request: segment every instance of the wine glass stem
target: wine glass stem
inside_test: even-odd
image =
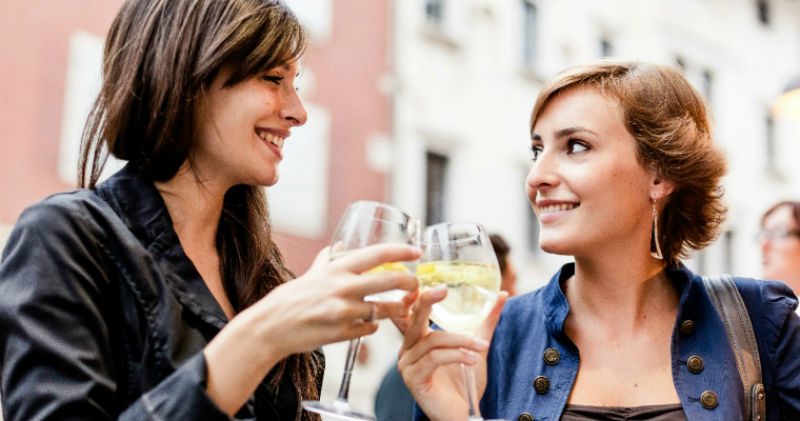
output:
[[[468,402],[469,414],[468,421],[483,421],[479,408],[477,404],[476,397],[474,373],[472,369],[467,367],[463,364],[461,364],[462,372],[464,376]]]
[[[349,341],[345,367],[337,399],[337,401],[346,402],[348,401],[349,389],[351,378],[353,368],[362,338],[358,338]]]

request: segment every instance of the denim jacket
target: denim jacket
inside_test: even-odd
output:
[[[226,420],[230,419],[210,399],[205,391],[206,365],[202,349],[225,325],[228,320],[181,247],[165,205],[153,184],[129,165],[93,190],[83,190],[51,196],[23,212],[8,241],[0,267],[0,372],[5,420]],[[288,372],[275,389],[269,385],[270,373],[235,419],[294,420],[299,406]]]
[[[541,289],[509,300],[502,313],[493,337],[487,360],[487,384],[480,406],[484,418],[498,418],[523,421],[556,421],[560,419],[577,374],[580,360],[579,351],[563,329],[570,307],[560,284],[574,274],[574,264],[567,264]],[[742,421],[743,389],[732,350],[728,342],[724,326],[710,300],[700,276],[694,274],[681,264],[665,269],[680,295],[677,317],[671,336],[672,377],[684,412],[688,421]],[[798,300],[787,286],[778,282],[734,278],[747,308],[757,339],[766,394],[767,421],[800,421],[800,319],[794,311]],[[426,420],[417,407],[417,420]]]

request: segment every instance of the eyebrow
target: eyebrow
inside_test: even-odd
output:
[[[554,133],[555,138],[558,139],[570,136],[576,133],[584,132],[594,134],[592,135],[597,135],[597,133],[587,128],[580,126],[574,126],[559,130]],[[530,139],[541,141],[541,136],[533,132]]]

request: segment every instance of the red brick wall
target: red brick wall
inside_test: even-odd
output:
[[[74,188],[58,179],[58,156],[64,95],[69,35],[78,30],[104,36],[122,0],[26,0],[0,2],[0,99],[0,223],[12,224],[24,208],[49,194]],[[310,45],[304,63],[311,68],[316,79],[316,88],[311,101],[326,108],[331,115],[330,168],[328,185],[314,187],[329,189],[327,232],[319,238],[310,239],[276,233],[289,267],[299,273],[304,272],[318,251],[326,245],[339,217],[348,203],[358,199],[384,200],[387,196],[385,176],[368,168],[366,161],[366,143],[369,136],[377,133],[390,134],[390,98],[378,91],[378,80],[389,72],[388,57],[390,10],[390,0],[333,0],[333,20],[330,40]]]
[[[72,188],[58,179],[58,157],[64,96],[69,34],[79,30],[103,36],[121,2],[117,0],[27,0],[0,2],[0,79],[0,205],[0,223],[12,224],[25,207],[47,195]]]

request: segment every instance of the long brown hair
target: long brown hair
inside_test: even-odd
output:
[[[577,86],[588,86],[616,100],[623,112],[624,125],[636,141],[637,158],[644,167],[654,169],[659,177],[673,181],[677,187],[670,195],[659,219],[660,244],[665,261],[673,264],[693,250],[700,250],[715,240],[725,219],[727,209],[722,200],[723,192],[721,181],[727,170],[726,158],[713,142],[710,119],[703,98],[676,69],[660,65],[608,60],[601,61],[569,69],[559,75],[541,90],[533,109],[530,126],[531,130],[549,101],[559,93]]]
[[[306,35],[294,14],[279,0],[126,0],[112,24],[105,45],[103,68],[103,85],[89,117],[83,135],[78,179],[81,187],[94,188],[109,153],[120,160],[126,160],[153,181],[168,181],[191,156],[197,123],[196,106],[222,68],[228,67],[234,70],[224,85],[231,86],[272,68],[300,59],[306,45]],[[264,190],[257,186],[237,185],[226,193],[216,241],[221,261],[221,272],[229,298],[237,311],[241,311],[293,276],[283,263],[280,252],[272,238]],[[288,369],[299,399],[317,399],[320,365],[313,353],[292,355],[275,367],[274,386]],[[298,412],[298,419],[320,419],[314,414]]]

